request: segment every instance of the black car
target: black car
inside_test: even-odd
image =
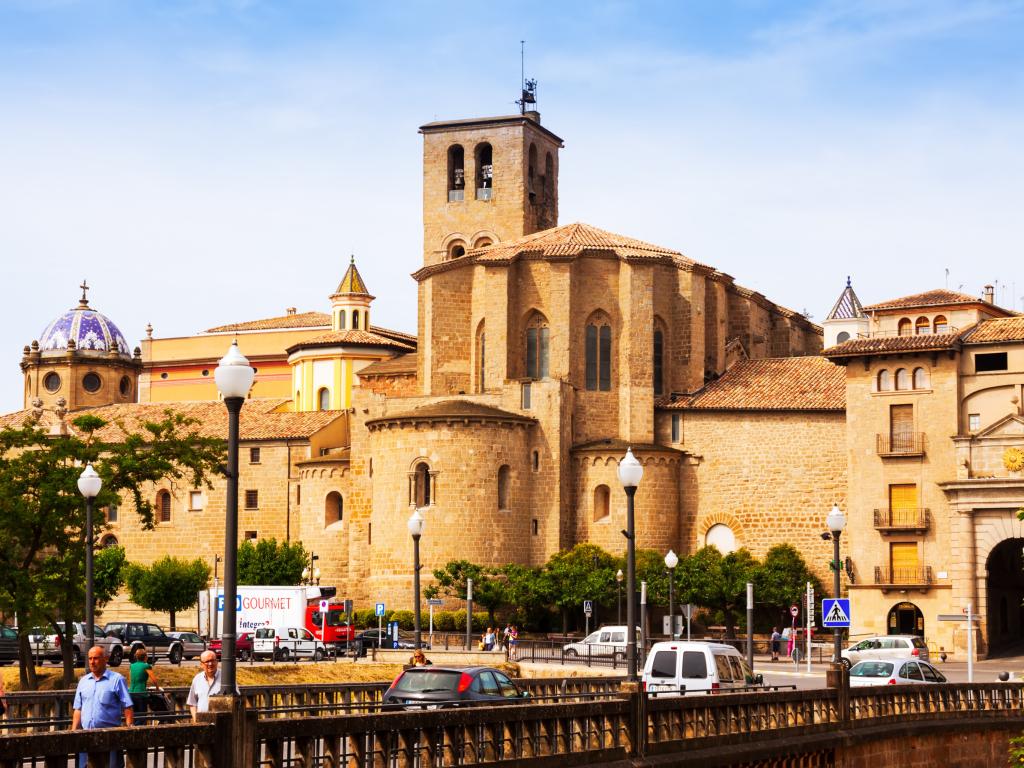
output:
[[[173,664],[180,664],[184,654],[184,649],[181,641],[168,635],[157,625],[141,622],[112,622],[104,625],[104,631],[107,636],[119,640],[109,649],[109,663],[113,666],[119,666],[122,659],[134,660],[135,651],[140,648],[146,648],[150,659],[154,661],[159,657],[166,657]]]
[[[394,644],[392,639],[384,629],[369,629],[357,634],[354,641],[355,646],[358,650],[360,656],[366,656],[368,648],[375,648],[394,649]],[[416,647],[414,638],[404,632],[400,632],[397,649],[412,650]],[[428,650],[431,646],[425,642],[421,642],[421,647]]]
[[[454,668],[429,666],[407,668],[392,684],[382,697],[384,705],[432,709],[455,706],[473,702],[489,702],[493,704],[514,703],[529,698],[530,694],[518,688],[515,683],[499,670],[489,667]]]
[[[18,636],[16,629],[5,626],[0,626],[0,664],[14,663],[19,659]]]

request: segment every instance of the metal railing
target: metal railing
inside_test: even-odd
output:
[[[879,530],[908,531],[926,531],[930,526],[930,508],[898,508],[894,509],[874,509],[874,527]]]
[[[881,456],[911,456],[925,454],[925,433],[919,432],[899,432],[901,433],[884,434],[876,433],[876,451]]]
[[[928,585],[932,584],[932,566],[900,567],[894,567],[876,566],[874,570],[874,583],[881,585],[914,586]]]

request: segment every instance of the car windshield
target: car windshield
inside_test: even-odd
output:
[[[462,673],[456,670],[436,671],[432,670],[428,671],[409,670],[401,676],[395,685],[395,690],[406,692],[415,692],[456,691]]]
[[[854,665],[850,672],[850,677],[886,678],[892,675],[893,667],[892,663],[877,661],[866,661]]]
[[[919,637],[912,638],[912,643],[914,647],[919,649],[927,647],[927,644]]]

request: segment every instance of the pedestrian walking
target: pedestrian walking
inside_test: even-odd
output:
[[[777,626],[774,626],[772,630],[770,641],[771,661],[776,662],[779,660],[779,656],[781,643],[781,635]]]
[[[138,648],[135,653],[135,660],[131,663],[129,673],[129,690],[132,701],[135,720],[141,725],[146,721],[145,715],[149,710],[149,700],[148,685],[152,684],[159,689],[159,683],[151,664],[147,662],[147,653],[145,648]]]
[[[216,654],[208,650],[201,653],[200,660],[203,670],[194,677],[186,700],[193,720],[197,718],[198,712],[208,712],[210,696],[221,693],[221,674]],[[239,692],[236,685],[236,694]]]
[[[496,635],[495,631],[492,627],[488,627],[484,637],[484,650],[493,652],[496,641]]]
[[[94,646],[86,653],[89,672],[80,679],[74,697],[71,730],[120,727],[122,723],[122,713],[126,726],[132,726],[134,721],[133,702],[124,677],[108,669],[105,650],[99,646]],[[120,750],[111,750],[108,768],[123,768],[124,763],[123,754]],[[86,768],[87,758],[85,753],[78,753],[78,768]]]
[[[515,625],[511,625],[510,630],[508,643],[509,645],[509,651],[508,656],[509,660],[515,660],[516,656],[518,641],[518,631]]]

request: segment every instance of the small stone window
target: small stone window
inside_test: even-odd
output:
[[[914,369],[912,377],[912,385],[914,390],[926,389],[930,386],[928,370],[922,367],[919,367]]]
[[[61,376],[55,372],[48,372],[43,380],[43,384],[47,391],[54,393],[60,389],[61,385]]]
[[[841,331],[837,336],[836,342],[837,344],[842,343],[850,339],[850,333],[845,331]]]
[[[535,536],[539,535],[539,521],[535,518],[531,520],[532,531],[532,535]]]
[[[357,331],[360,327],[360,312],[357,310],[353,310],[352,315],[352,329]]]
[[[259,494],[258,490],[245,490],[245,509],[254,510],[259,508]]]
[[[535,449],[532,453],[532,470],[535,472],[539,471],[539,451]]]
[[[913,322],[908,318],[901,318],[898,323],[898,336],[908,336],[913,334]]]
[[[547,320],[540,313],[535,313],[528,325],[526,331],[526,377],[533,379],[542,379],[549,377],[549,349],[550,331]]]
[[[498,503],[498,509],[502,511],[510,509],[510,477],[511,471],[509,465],[503,465],[498,469],[497,481]]]
[[[319,389],[317,395],[317,406],[318,410],[323,411],[330,410],[330,392],[328,388],[324,387]]]
[[[655,329],[653,336],[653,388],[655,396],[663,395],[664,332],[659,329]]]
[[[296,504],[299,505],[301,504],[301,485],[297,484],[296,487]]]
[[[255,530],[246,530],[244,533],[244,540],[249,541],[254,541],[258,539],[258,532]]]
[[[608,518],[610,514],[610,488],[606,485],[599,485],[594,489],[593,504],[593,520],[598,521]]]
[[[968,415],[968,430],[973,433],[980,430],[980,414],[975,413]]]
[[[877,392],[892,391],[892,378],[890,372],[885,369],[881,369],[877,375]]]
[[[681,415],[677,413],[673,413],[671,416],[671,443],[679,443],[681,438]]]
[[[476,200],[491,200],[493,195],[493,157],[492,146],[485,142],[477,145],[475,149],[476,171]]]
[[[113,523],[118,522],[119,508],[117,504],[111,504],[106,507],[106,519],[108,523]]]
[[[915,335],[923,335],[930,334],[932,329],[931,321],[926,317],[922,316],[917,319],[915,325]]]
[[[332,490],[327,496],[325,500],[325,527],[343,521],[344,504],[342,495],[338,492]]]
[[[102,384],[100,376],[93,372],[89,372],[83,377],[82,384],[83,388],[88,392],[93,393],[97,392],[100,388]]]
[[[99,545],[101,549],[113,548],[119,546],[119,542],[115,535],[105,535],[101,540]]]
[[[259,464],[261,456],[261,451],[260,447],[251,447],[249,450],[249,460],[250,464]]]
[[[464,200],[465,177],[465,149],[460,145],[456,144],[449,147],[448,154],[448,202],[460,202]]]
[[[123,376],[120,381],[119,386],[119,391],[122,396],[129,396],[132,387],[130,378],[127,376]],[[207,371],[204,371],[204,375],[206,375]]]
[[[585,389],[592,391],[611,391],[611,363],[612,347],[611,328],[607,321],[602,319],[596,319],[587,325],[585,331]]]
[[[937,315],[933,321],[933,332],[936,334],[943,334],[949,332],[949,326],[947,318],[943,315]]]
[[[460,258],[466,254],[466,244],[461,240],[453,240],[448,247],[447,258],[450,260]]]
[[[159,522],[168,524],[171,520],[171,494],[166,490],[161,490],[157,495],[157,513]]]
[[[909,390],[911,387],[911,378],[907,369],[901,368],[895,372],[895,386],[896,390]]]
[[[431,505],[433,499],[432,492],[433,479],[431,475],[430,469],[426,462],[421,462],[416,465],[413,474],[413,489],[412,500],[416,508],[423,508]]]
[[[189,509],[192,511],[199,511],[204,508],[203,493],[198,490],[194,490],[190,491],[189,502]]]

